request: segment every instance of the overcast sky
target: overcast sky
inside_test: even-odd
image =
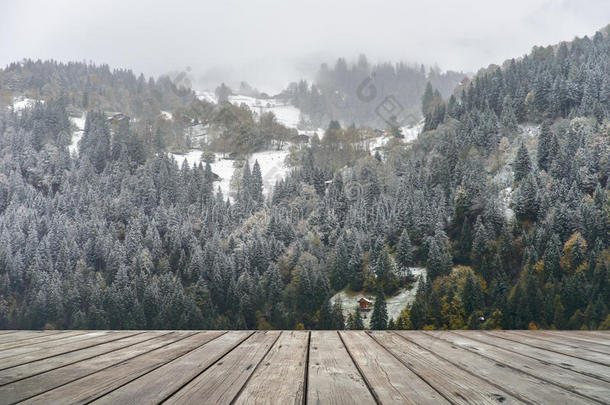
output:
[[[151,76],[192,67],[193,76],[212,82],[223,80],[234,82],[241,78],[264,90],[278,90],[289,81],[311,76],[321,61],[333,62],[340,55],[354,60],[360,52],[366,54],[371,61],[403,61],[438,65],[443,69],[474,71],[483,66],[526,53],[535,45],[546,45],[593,33],[610,22],[610,0],[478,0],[470,1],[442,0],[408,0],[374,1],[352,0],[254,0],[246,1],[224,0],[145,0],[0,0],[0,66],[25,58],[91,61],[129,68]]]

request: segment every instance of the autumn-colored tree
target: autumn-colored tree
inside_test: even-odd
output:
[[[575,232],[564,245],[563,252],[563,256],[560,261],[560,264],[563,271],[569,274],[573,273],[585,261],[586,257],[585,257],[587,250],[587,244],[585,240],[579,232]]]

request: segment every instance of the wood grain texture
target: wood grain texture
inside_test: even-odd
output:
[[[90,347],[81,349],[14,367],[0,371],[0,386],[61,367],[84,360],[88,359],[145,341],[153,339],[159,335],[159,332],[149,332],[145,333],[139,332],[131,336],[120,338],[121,334],[113,333],[113,337],[118,337],[119,339],[110,341]]]
[[[464,370],[469,372],[497,387],[506,391],[525,402],[544,404],[591,404],[595,402],[522,372],[508,367],[504,364],[463,349],[440,338],[437,333],[429,335],[418,331],[398,331],[397,333],[407,340],[435,353],[439,356]]]
[[[589,375],[593,375],[610,382],[610,355],[595,352],[576,346],[570,345],[554,344],[545,340],[536,338],[535,335],[530,335],[508,331],[487,331],[484,335],[490,338],[500,338],[517,344],[511,347],[517,350],[526,346],[531,347],[527,354],[537,358],[552,362],[553,364]],[[503,345],[505,343],[496,340],[499,344]],[[549,352],[554,353],[549,359]]]
[[[57,405],[68,403],[73,404],[86,404],[104,395],[154,369],[175,359],[204,344],[218,335],[218,332],[176,332],[182,334],[177,340],[141,355],[132,358],[67,384],[31,398],[23,402],[24,404]]]
[[[0,358],[0,370],[2,370],[22,364],[47,358],[72,351],[96,345],[113,339],[114,335],[116,338],[125,337],[134,334],[134,332],[120,332],[110,333],[106,331],[93,332],[82,335],[72,336],[52,341],[47,344],[42,343],[28,346],[11,349],[6,352],[12,354]]]
[[[31,345],[39,343],[45,343],[47,344],[56,340],[63,339],[67,337],[78,335],[83,335],[87,333],[86,331],[67,331],[62,333],[48,334],[40,334],[30,338],[13,341],[6,342],[0,344],[0,356],[5,357],[7,350],[19,347]]]
[[[487,357],[507,366],[512,367],[540,379],[557,385],[565,389],[581,395],[581,396],[605,403],[610,396],[610,384],[588,376],[555,366],[547,362],[540,360],[528,357],[482,342],[452,331],[453,332],[426,332],[433,333],[459,347],[479,354]]]
[[[0,387],[0,405],[11,404],[34,396],[94,373],[121,362],[148,352],[164,345],[166,345],[184,336],[184,332],[171,332],[167,331],[151,340],[96,357],[91,359],[79,362],[28,378]]]
[[[336,331],[312,331],[310,338],[307,403],[312,404],[348,405],[356,403],[364,405],[375,404],[375,400],[369,390]]]
[[[258,404],[297,405],[303,402],[308,347],[309,343],[309,332],[301,331],[284,331],[268,353],[258,366],[244,388],[234,402],[236,404]]]
[[[365,333],[361,331],[339,332],[346,347],[355,361],[359,370],[378,401],[384,404],[439,404],[450,403],[436,391]]]
[[[68,333],[69,331],[37,331],[10,331],[5,334],[0,335],[0,344],[8,343],[12,343],[36,337],[47,337],[50,339],[51,336],[58,334]]]
[[[509,404],[520,404],[525,403],[508,393],[504,391],[436,356],[431,352],[419,346],[407,342],[399,336],[390,332],[375,332],[370,335],[389,351],[411,370],[442,394],[447,399],[454,404],[483,404],[496,405],[500,403]]]
[[[196,378],[167,400],[165,404],[228,404],[234,399],[258,365],[279,337],[280,331],[260,331],[253,334],[240,345]]]
[[[610,335],[606,332],[556,331],[271,331],[1,331],[0,349],[0,405],[17,403],[36,404],[191,404],[225,403],[244,404],[358,404],[401,403],[505,404],[516,403],[543,404],[610,404],[610,366],[605,343]]]
[[[125,405],[146,404],[156,404],[160,403],[219,360],[227,353],[237,346],[253,333],[248,331],[233,331],[226,333],[219,332],[219,336],[189,353],[127,384],[95,401],[95,405],[108,404],[121,404]]]
[[[602,337],[593,335],[589,333],[571,333],[563,331],[542,331],[538,330],[536,331],[514,331],[517,332],[530,332],[531,335],[540,339],[546,340],[554,344],[565,345],[586,346],[587,350],[595,351],[607,354],[610,354],[610,332],[608,332],[608,340]]]

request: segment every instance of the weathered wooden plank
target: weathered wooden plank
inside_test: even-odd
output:
[[[168,332],[150,340],[96,357],[53,370],[48,372],[23,379],[0,387],[0,405],[11,404],[34,396],[107,368],[111,366],[169,344],[190,335],[192,333],[178,332]]]
[[[132,336],[121,338],[89,347],[36,361],[24,364],[0,371],[0,386],[54,369],[97,356],[157,337],[162,333],[158,332],[150,332],[144,333],[140,332],[136,332]]]
[[[57,340],[63,339],[69,337],[88,333],[85,331],[65,331],[64,333],[60,333],[48,335],[37,335],[33,337],[26,339],[15,341],[6,342],[0,344],[0,358],[5,357],[10,354],[5,353],[9,350],[20,347],[38,344],[51,342]]]
[[[497,337],[540,349],[544,351],[551,351],[560,354],[552,357],[552,359],[556,360],[560,363],[577,363],[569,367],[565,364],[561,365],[578,371],[588,373],[588,369],[603,370],[604,379],[610,382],[610,368],[606,367],[600,367],[590,363],[592,362],[601,365],[610,366],[610,355],[608,355],[588,350],[586,344],[578,346],[570,344],[559,344],[539,338],[534,334],[521,333],[517,331],[486,331],[488,335]],[[582,369],[573,368],[581,364],[585,367]]]
[[[607,344],[603,343],[594,343],[594,342],[578,340],[578,338],[594,337],[602,342],[608,342],[610,345],[610,331],[583,331],[577,330],[573,331],[539,330],[510,330],[510,332],[523,334],[524,335],[534,336],[539,339],[549,340],[555,342],[559,340],[562,344],[566,344],[562,340],[569,339],[567,344],[572,345],[579,347],[592,344],[594,348],[598,348],[604,352],[608,350]]]
[[[357,404],[375,404],[375,400],[365,383],[336,331],[312,331],[310,338],[307,403],[314,404],[346,405]]]
[[[156,404],[160,403],[208,368],[252,334],[250,331],[232,331],[223,334],[189,353],[151,372],[140,377],[100,398],[93,403],[97,405],[106,404],[110,405],[115,404],[130,405],[139,404]]]
[[[535,330],[534,333],[550,336],[559,336],[565,338],[577,340],[581,340],[590,344],[594,344],[596,349],[601,346],[600,350],[606,351],[610,350],[610,331],[564,331],[542,330]]]
[[[487,357],[507,366],[514,368],[538,378],[557,385],[567,390],[574,392],[591,399],[604,402],[610,397],[610,384],[605,382],[588,376],[555,366],[547,362],[518,354],[502,348],[471,339],[458,333],[452,332],[426,332],[446,340],[461,348],[472,351]]]
[[[397,331],[399,335],[423,348],[433,352],[438,356],[467,371],[495,386],[526,402],[542,404],[592,404],[596,402],[529,375],[471,351],[465,350],[442,339],[436,334],[429,335],[419,331]]]
[[[567,333],[578,335],[588,335],[600,337],[606,340],[610,341],[610,330],[594,330],[586,331],[578,330],[576,331],[570,331]]]
[[[260,331],[255,333],[224,357],[197,377],[168,399],[164,404],[228,404],[234,399],[256,368],[259,363],[278,339],[280,332],[276,331]]]
[[[378,401],[384,404],[435,404],[450,403],[436,391],[365,333],[360,331],[339,332],[346,347],[366,382]]]
[[[233,403],[238,404],[275,404],[279,405],[298,404],[303,403],[304,389],[307,367],[307,357],[309,341],[309,332],[301,331],[284,331],[266,356],[260,363],[239,395]]]
[[[184,338],[176,341],[142,355],[112,366],[106,369],[39,395],[23,402],[25,404],[57,405],[64,404],[86,404],[127,383],[203,345],[221,334],[221,331],[207,331],[191,334]]]
[[[45,336],[49,337],[56,334],[66,333],[68,331],[48,331],[36,330],[34,331],[12,331],[6,334],[0,335],[0,344],[17,342],[23,340],[29,339],[34,337]]]
[[[530,335],[558,344],[567,344],[581,346],[585,345],[588,349],[606,354],[610,354],[610,347],[602,343],[605,339],[601,338],[595,338],[596,341],[591,340],[591,338],[587,336],[582,336],[578,334],[561,331],[545,331],[537,330],[535,331],[527,331]]]
[[[82,334],[71,335],[64,338],[11,349],[4,352],[0,353],[0,370],[4,369],[28,362],[42,359],[90,345],[99,343],[105,341],[110,340],[114,333],[107,331],[99,331]],[[122,335],[133,332],[121,332]],[[93,339],[93,343],[88,342]]]
[[[389,351],[412,371],[438,391],[453,404],[491,404],[495,405],[499,403],[518,404],[525,403],[508,393],[500,389],[440,358],[431,352],[403,339],[399,335],[389,332],[376,332],[370,334],[375,340]]]

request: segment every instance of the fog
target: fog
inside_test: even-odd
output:
[[[0,66],[25,58],[88,61],[126,68],[149,75],[157,75],[190,67],[194,88],[211,87],[223,80],[233,85],[242,79],[264,91],[277,91],[293,80],[312,77],[321,62],[333,63],[339,55],[354,60],[362,52],[372,61],[404,61],[439,66],[444,70],[474,71],[483,66],[526,53],[535,45],[546,45],[593,33],[610,22],[610,0],[524,0],[502,1],[480,0],[461,2],[448,0],[416,1],[311,0],[307,1],[270,0],[248,1],[220,0],[129,1],[121,0],[92,1],[84,0],[1,0],[0,5]]]

